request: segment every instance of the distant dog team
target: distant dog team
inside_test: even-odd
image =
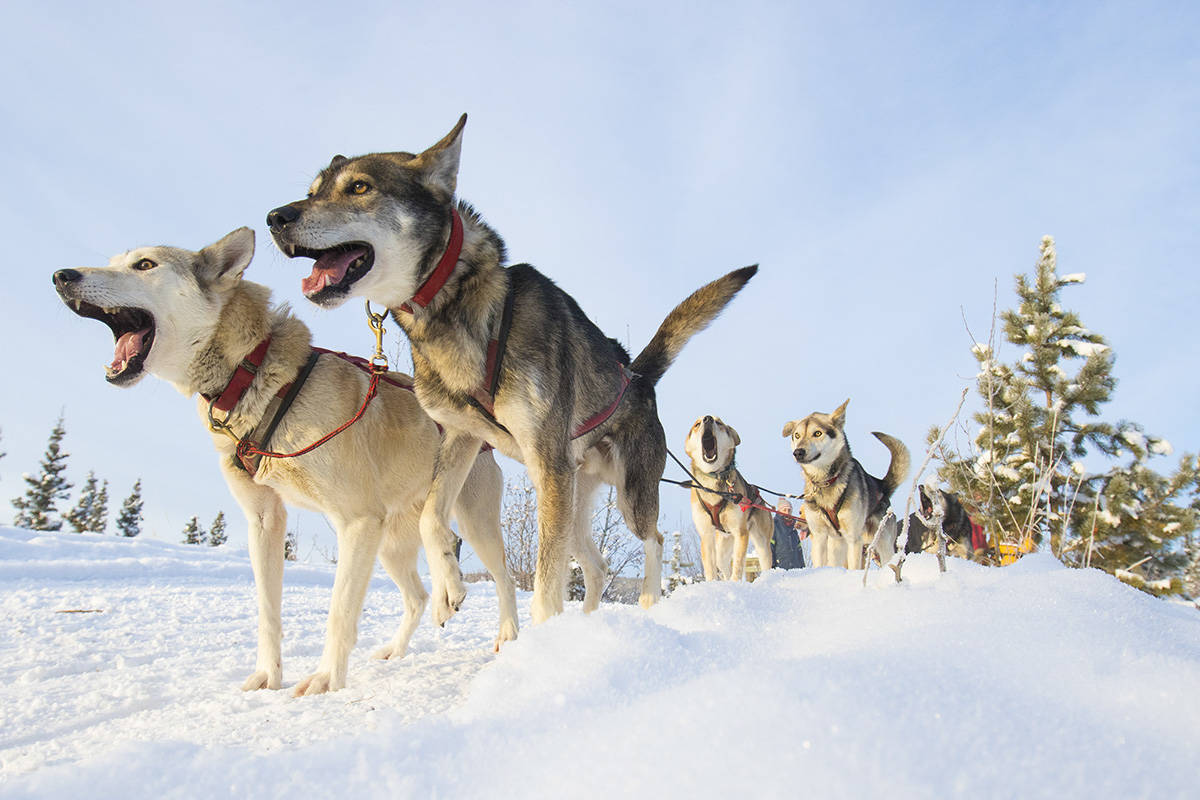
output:
[[[337,532],[339,555],[323,655],[316,671],[295,686],[296,695],[342,689],[370,574],[377,555],[404,595],[405,613],[395,637],[376,657],[402,657],[429,598],[415,569],[422,544],[431,572],[434,622],[445,624],[466,597],[450,517],[497,582],[500,622],[495,647],[517,636],[516,589],[507,569],[499,521],[502,477],[488,445],[524,464],[537,491],[538,546],[531,617],[538,623],[563,610],[569,554],[583,567],[586,612],[598,607],[607,567],[591,536],[592,502],[601,483],[613,485],[626,526],[643,542],[645,561],[640,603],[647,608],[661,596],[662,536],[658,530],[659,486],[668,453],[654,387],[691,338],[710,324],[755,274],[757,266],[738,269],[701,287],[668,313],[651,340],[635,358],[593,324],[574,299],[529,264],[507,265],[504,241],[473,208],[455,196],[465,114],[449,134],[424,152],[337,156],[314,178],[306,197],[271,210],[266,224],[283,254],[313,261],[300,286],[309,301],[330,309],[355,296],[382,304],[409,339],[414,365],[413,378],[311,346],[309,329],[284,306],[271,307],[267,288],[242,279],[254,253],[254,233],[243,227],[198,252],[171,247],[146,247],[115,256],[106,267],[58,270],[53,279],[63,301],[78,314],[105,322],[114,334],[115,354],[106,376],[116,386],[131,386],[148,371],[198,399],[197,412],[210,429],[223,476],[247,517],[259,612],[257,663],[243,689],[281,687],[281,602],[286,503],[324,512]],[[891,436],[875,433],[892,454],[886,477],[874,479],[852,456],[845,434],[846,402],[831,414],[813,413],[782,428],[806,481],[804,516],[812,533],[812,565],[861,568],[867,544],[884,564],[894,553],[895,531],[876,532],[909,465],[908,448]],[[737,430],[708,414],[695,421],[684,442],[692,474],[691,504],[706,580],[742,580],[751,541],[764,571],[771,568],[772,513],[736,466]]]

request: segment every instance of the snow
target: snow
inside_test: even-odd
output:
[[[1121,433],[1121,437],[1124,441],[1138,449],[1144,451],[1148,448],[1146,438],[1140,431],[1134,430],[1128,430]]]
[[[1086,273],[1082,272],[1077,273],[1072,273],[1061,276],[1058,279],[1058,285],[1075,284],[1083,284],[1086,280]]]
[[[650,611],[610,605],[585,618],[577,604],[542,626],[523,628],[520,639],[491,654],[497,607],[490,584],[473,584],[463,610],[441,630],[422,622],[409,655],[397,662],[369,662],[369,651],[389,638],[402,610],[398,593],[383,576],[372,580],[345,691],[295,700],[284,691],[241,693],[237,687],[254,664],[255,621],[252,579],[244,551],[90,535],[44,534],[0,528],[0,609],[7,623],[0,647],[0,792],[5,798],[305,796],[471,797],[767,796],[940,798],[1191,796],[1195,789],[1194,744],[1200,710],[1200,611],[1151,598],[1095,570],[1069,570],[1038,553],[1000,570],[951,559],[948,574],[938,575],[934,556],[910,557],[898,586],[887,571],[873,571],[864,589],[860,574],[833,569],[770,572],[752,584],[701,583],[682,588]],[[333,567],[322,564],[287,564],[283,605],[285,683],[294,685],[319,659]]]
[[[1149,447],[1149,451],[1154,454],[1163,455],[1171,455],[1173,452],[1173,445],[1166,439],[1157,438],[1151,440]]]
[[[1072,339],[1064,339],[1057,342],[1061,348],[1070,350],[1078,356],[1085,358],[1089,358],[1097,354],[1103,354],[1108,352],[1110,348],[1106,345],[1098,343]]]

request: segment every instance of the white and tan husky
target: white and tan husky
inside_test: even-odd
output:
[[[421,409],[405,376],[389,372],[360,420],[313,452],[292,459],[238,459],[234,439],[254,437],[261,449],[288,453],[305,447],[356,415],[368,390],[369,373],[349,359],[310,347],[310,330],[284,306],[271,307],[268,288],[241,279],[254,253],[254,231],[242,227],[198,252],[172,247],[142,247],[112,258],[106,267],[58,270],[53,279],[61,298],[77,314],[107,323],[114,335],[117,353],[106,375],[111,384],[130,387],[149,371],[189,396],[199,394],[197,410],[205,423],[213,412],[209,404],[234,405],[226,412],[217,411],[237,437],[212,432],[223,476],[248,519],[249,548],[258,594],[258,652],[255,670],[241,687],[246,690],[281,687],[281,602],[287,503],[325,513],[337,532],[338,558],[324,649],[318,669],[295,686],[296,696],[343,689],[364,598],[376,555],[402,592],[406,610],[393,640],[374,655],[385,659],[402,657],[429,598],[417,573],[420,513],[429,490],[440,440],[439,428]],[[501,622],[495,646],[518,635],[515,586],[506,568],[499,521],[503,476],[489,451],[477,457],[453,509],[463,535],[496,580]],[[440,625],[454,612],[447,587],[435,580],[433,617]],[[301,385],[287,406],[285,386]]]

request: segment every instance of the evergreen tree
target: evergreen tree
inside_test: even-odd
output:
[[[185,527],[184,531],[184,544],[203,544],[206,540],[206,532],[198,525],[198,517],[194,515],[189,521]]]
[[[102,534],[107,532],[108,518],[108,480],[103,480],[90,509],[90,514],[87,525],[87,530]]]
[[[224,544],[227,540],[225,517],[223,511],[219,511],[210,526],[208,537],[208,543],[215,547]]]
[[[87,478],[76,505],[71,511],[64,515],[64,519],[68,522],[76,533],[81,533],[93,530],[91,524],[95,516],[94,511],[96,503],[99,498],[98,482],[93,471],[89,471]]]
[[[1062,308],[1060,294],[1065,287],[1084,283],[1084,274],[1058,276],[1054,240],[1045,236],[1034,275],[1016,275],[1017,308],[1002,313],[1004,339],[1022,350],[1015,364],[1000,363],[992,343],[977,343],[972,350],[981,368],[975,382],[985,408],[973,416],[980,426],[972,454],[962,457],[943,447],[941,475],[989,533],[989,540],[1023,544],[1023,550],[1046,542],[1068,564],[1097,566],[1112,571],[1148,562],[1150,572],[1179,569],[1175,543],[1195,522],[1174,502],[1194,479],[1195,470],[1182,469],[1165,479],[1144,464],[1150,456],[1170,453],[1169,443],[1143,433],[1139,426],[1126,420],[1113,424],[1098,418],[1116,385],[1112,352],[1101,336],[1087,329],[1077,314]],[[1126,465],[1091,474],[1082,461],[1086,457],[1128,458]]]
[[[141,485],[140,478],[136,480],[130,495],[124,501],[116,522],[119,534],[126,537],[135,537],[140,534],[143,517],[143,507],[144,503],[141,494]]]
[[[298,540],[296,531],[293,530],[286,533],[284,545],[284,557],[286,561],[298,561]]]
[[[38,476],[25,475],[24,479],[28,487],[24,497],[13,499],[12,504],[18,511],[13,526],[42,531],[59,531],[64,520],[55,518],[57,501],[67,499],[71,485],[62,475],[66,468],[67,453],[62,451],[61,442],[65,434],[64,420],[61,414],[51,432]]]

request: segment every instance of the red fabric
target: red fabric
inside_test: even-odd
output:
[[[261,364],[269,346],[271,340],[268,336],[258,344],[239,364],[226,387],[212,404],[216,409],[225,412],[231,411],[236,405],[254,379],[258,368]]]
[[[621,384],[617,396],[610,406],[581,423],[575,429],[571,438],[578,438],[594,429],[609,419],[618,407],[631,381],[628,370],[622,364],[618,364]]]
[[[970,520],[972,549],[977,550],[982,550],[987,548],[987,540],[982,526],[978,524],[973,520]]]
[[[424,309],[445,283],[455,266],[460,255],[463,241],[463,226],[457,210],[451,208],[451,218],[452,226],[450,238],[446,250],[434,270],[413,296],[409,302],[401,305],[401,309],[412,314],[412,303]]]

